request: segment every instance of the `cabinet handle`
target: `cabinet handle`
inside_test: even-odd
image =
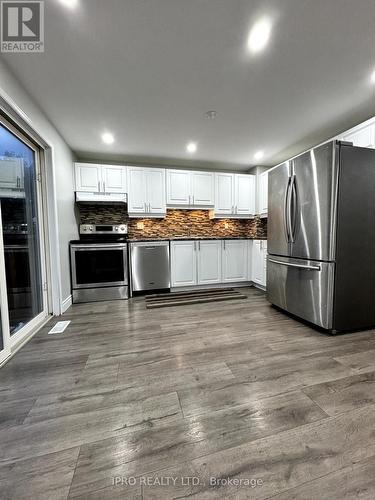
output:
[[[98,181],[98,192],[100,192],[100,181]]]
[[[144,204],[144,211],[147,212],[147,206],[145,201]]]
[[[226,240],[224,240],[224,250],[226,250]]]
[[[199,240],[198,245],[199,252],[201,249],[201,243]]]
[[[105,181],[103,181],[103,192],[105,192]]]
[[[195,196],[193,194],[193,206],[195,203]]]
[[[231,212],[233,215],[234,211],[234,206],[232,206],[232,210]]]
[[[149,203],[149,211],[151,214],[151,203]]]
[[[191,205],[191,197],[189,194],[189,205]]]

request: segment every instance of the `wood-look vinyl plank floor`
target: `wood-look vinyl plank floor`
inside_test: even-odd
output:
[[[144,299],[73,305],[62,318],[72,320],[63,335],[47,336],[51,324],[41,330],[0,372],[0,499],[109,499],[126,498],[137,500],[178,498],[318,499],[330,500],[375,497],[375,330],[333,337],[309,327],[269,306],[262,291],[243,287],[248,300],[146,310]],[[211,478],[242,480],[242,485],[210,484]],[[144,483],[168,477],[173,477],[176,484],[162,485]],[[259,479],[263,483],[254,487],[243,484],[249,479]],[[189,476],[199,477],[199,484],[185,484]],[[135,484],[125,484],[130,476]]]

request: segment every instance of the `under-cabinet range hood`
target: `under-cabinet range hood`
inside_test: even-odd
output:
[[[85,203],[96,204],[94,203],[103,204],[127,204],[127,193],[103,193],[97,192],[97,193],[77,191],[75,194],[77,203]]]

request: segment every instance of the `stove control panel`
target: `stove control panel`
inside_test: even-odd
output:
[[[122,235],[126,235],[128,232],[128,228],[127,224],[110,225],[108,224],[81,224],[79,228],[80,235],[97,234],[103,234]]]

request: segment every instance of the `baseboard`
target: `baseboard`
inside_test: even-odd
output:
[[[256,288],[262,291],[266,292],[266,286],[263,286],[258,284],[254,282],[251,284]]]
[[[61,305],[61,312],[62,314],[68,310],[71,307],[72,303],[72,295],[70,295],[64,300],[63,301]]]

